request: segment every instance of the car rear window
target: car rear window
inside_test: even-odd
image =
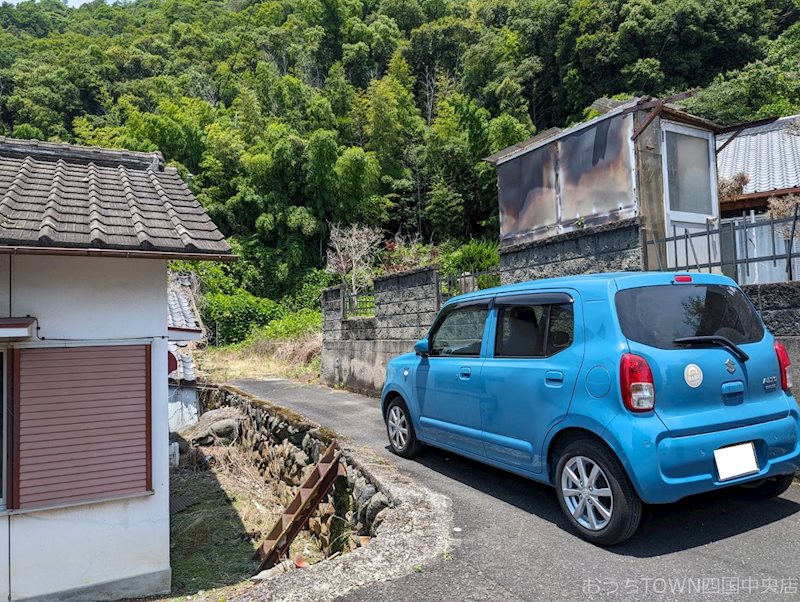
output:
[[[673,349],[683,347],[673,343],[674,339],[697,336],[723,336],[736,344],[757,342],[764,337],[763,326],[751,303],[738,287],[722,285],[688,285],[680,284],[627,289],[617,292],[615,299],[620,325],[625,336],[629,339],[646,345],[664,349]]]

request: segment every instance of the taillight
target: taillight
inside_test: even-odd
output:
[[[784,391],[789,391],[793,386],[791,374],[789,368],[791,364],[788,354],[785,347],[782,343],[775,341],[774,346],[778,360],[781,379],[781,385]]]
[[[679,283],[691,283],[693,278],[689,275],[676,275],[674,278],[674,282]]]
[[[651,370],[645,359],[635,354],[627,353],[622,356],[620,367],[620,381],[622,398],[625,406],[630,412],[644,412],[653,410],[655,403],[654,383]]]

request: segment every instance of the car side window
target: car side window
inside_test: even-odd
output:
[[[551,356],[567,348],[572,344],[574,337],[574,308],[572,304],[549,305],[549,319],[548,334],[546,340],[546,355]]]
[[[544,304],[540,305],[518,305],[498,308],[498,321],[494,357],[545,357],[553,355],[570,346],[574,335],[574,316],[572,304]]]
[[[482,342],[485,322],[488,310],[486,307],[467,307],[462,309],[456,309],[447,314],[432,333],[430,343],[430,356],[479,356]]]

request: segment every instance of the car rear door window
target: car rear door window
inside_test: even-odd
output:
[[[430,340],[430,356],[450,356],[475,357],[479,356],[483,337],[484,327],[488,310],[487,306],[471,306],[463,308],[457,308],[444,315],[436,326]]]
[[[553,355],[566,348],[572,343],[574,332],[574,316],[572,303],[562,304],[522,304],[498,308],[498,320],[495,344],[495,357],[545,357]]]
[[[616,294],[615,299],[620,326],[626,338],[650,346],[665,349],[677,349],[683,346],[673,342],[677,339],[699,336],[723,336],[735,344],[753,343],[761,340],[764,335],[763,325],[755,310],[742,291],[735,286],[721,285],[681,285],[651,286],[621,290]]]

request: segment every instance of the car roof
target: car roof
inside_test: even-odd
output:
[[[533,280],[490,288],[463,294],[449,299],[445,305],[505,294],[528,292],[534,292],[538,290],[550,290],[556,288],[567,288],[576,290],[580,292],[601,291],[607,291],[611,287],[613,291],[653,285],[673,284],[676,275],[687,275],[692,277],[692,282],[699,284],[720,284],[737,286],[735,282],[728,277],[717,274],[690,272],[611,272],[609,273],[598,273]]]

